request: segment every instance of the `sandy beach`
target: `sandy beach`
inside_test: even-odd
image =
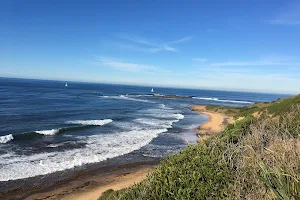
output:
[[[142,181],[146,176],[153,168],[147,167],[149,168],[143,168],[123,176],[114,177],[112,181],[105,185],[100,186],[96,188],[84,191],[78,191],[70,194],[63,198],[61,198],[65,200],[69,199],[76,200],[95,200],[105,191],[109,189],[118,190],[129,187],[135,183]],[[219,113],[214,113],[206,110],[206,105],[192,105],[192,110],[209,116],[209,120],[195,130],[200,137],[200,141],[204,140],[212,135],[217,133],[223,130],[227,124],[232,122],[232,119]]]
[[[64,200],[95,200],[99,198],[103,192],[104,192],[109,189],[118,190],[129,187],[135,184],[140,182],[144,179],[145,179],[147,175],[151,172],[153,168],[151,167],[145,167],[135,171],[122,174],[118,176],[114,175],[110,177],[107,177],[107,184],[102,185],[94,188],[87,188],[83,190],[74,192],[64,197],[60,199]]]
[[[209,120],[205,123],[200,126],[195,130],[198,135],[199,135],[200,139],[199,141],[201,142],[201,141],[205,140],[214,134],[218,133],[224,130],[224,129],[228,123],[233,123],[233,119],[219,113],[215,113],[207,110],[205,105],[193,105],[192,108],[192,110],[209,116]]]
[[[146,168],[142,168],[138,170],[123,176],[110,177],[113,179],[109,183],[95,188],[75,192],[60,199],[66,200],[68,199],[75,200],[95,200],[105,191],[109,189],[118,190],[129,187],[135,183],[141,182],[154,167],[148,167]],[[200,140],[204,140],[212,135],[224,130],[226,124],[231,123],[233,120],[219,113],[214,113],[206,110],[206,106],[202,105],[192,105],[192,110],[209,116],[209,120],[194,131],[200,136]]]
[[[118,190],[129,187],[136,183],[138,183],[144,179],[154,168],[156,164],[132,166],[124,166],[120,169],[114,170],[109,173],[102,173],[91,175],[85,177],[77,178],[65,185],[61,185],[52,189],[41,192],[28,196],[26,200],[42,199],[53,200],[51,199],[74,200],[95,200],[99,198],[103,192],[109,189]],[[208,138],[212,135],[217,133],[223,130],[227,124],[232,122],[232,119],[219,113],[214,113],[207,110],[205,105],[192,105],[192,110],[209,116],[209,120],[205,123],[195,129],[196,133],[200,136],[200,142]]]
[[[69,183],[63,185],[59,185],[55,188],[49,189],[43,192],[36,193],[25,198],[25,200],[34,200],[38,199],[49,200],[59,199],[64,200],[97,200],[102,193],[109,189],[118,190],[128,187],[145,179],[147,175],[153,170],[157,163],[152,163],[150,164],[144,164],[136,166],[124,166],[120,168],[107,173],[101,173],[78,178],[69,182]]]

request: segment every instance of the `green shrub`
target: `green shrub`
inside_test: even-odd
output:
[[[232,171],[224,157],[223,152],[225,147],[220,144],[221,143],[208,146],[204,144],[195,146],[190,146],[178,154],[170,157],[162,161],[160,165],[153,174],[139,184],[135,185],[129,189],[115,195],[110,195],[110,199],[225,199],[231,197],[226,191],[232,180]],[[99,199],[108,199],[106,194],[106,196]]]
[[[242,116],[245,118],[233,124],[229,124],[223,132],[214,136],[202,143],[194,146],[189,146],[184,150],[177,154],[164,159],[154,172],[147,177],[144,181],[129,188],[118,191],[108,190],[99,198],[100,200],[115,199],[214,199],[300,199],[300,161],[299,157],[300,153],[300,96],[280,100],[270,103],[260,103],[252,105],[248,107],[231,107],[207,106],[207,109],[217,112],[228,113],[235,117]],[[255,112],[262,113],[258,119],[251,115]]]
[[[100,199],[104,200],[105,199],[112,199],[115,194],[115,191],[113,189],[109,189],[104,192],[102,194],[101,198],[98,198],[98,200]]]
[[[294,106],[300,103],[300,95],[298,95],[296,96],[283,99],[279,99],[278,101],[271,103],[268,107],[268,112],[277,116],[283,114],[284,112],[288,112],[292,110],[293,106]]]

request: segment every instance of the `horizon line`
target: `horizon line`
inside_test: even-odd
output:
[[[300,93],[293,92],[289,93],[277,92],[269,92],[258,90],[260,91],[250,90],[228,89],[222,88],[219,89],[217,88],[192,87],[184,86],[167,85],[147,84],[131,83],[127,83],[99,81],[92,81],[78,80],[64,79],[66,80],[57,79],[33,78],[25,77],[21,77],[1,76],[0,74],[0,79],[20,79],[31,80],[50,81],[66,82],[83,83],[92,83],[99,84],[118,85],[132,86],[147,87],[155,87],[177,89],[183,89],[202,90],[222,91],[231,92],[235,92],[254,93],[270,94],[289,95],[295,95],[300,94]]]

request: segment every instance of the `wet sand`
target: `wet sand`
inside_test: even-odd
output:
[[[118,190],[129,187],[135,183],[139,182],[146,178],[147,174],[151,172],[154,167],[145,167],[134,171],[123,176],[116,176],[108,177],[110,181],[106,184],[93,188],[88,189],[74,192],[60,199],[67,200],[95,200],[104,192],[109,189]],[[205,140],[212,135],[219,132],[223,130],[227,124],[232,122],[232,119],[228,118],[228,117],[218,113],[214,113],[206,110],[206,107],[202,105],[194,105],[192,108],[193,111],[196,111],[202,114],[205,114],[209,116],[209,120],[198,128],[196,129],[196,133],[199,135],[201,140]]]
[[[85,189],[76,191],[68,195],[66,195],[62,198],[60,199],[65,200],[96,200],[100,197],[102,193],[109,189],[118,190],[129,187],[136,183],[138,183],[145,179],[149,173],[153,170],[154,167],[145,166],[145,167],[124,173],[120,174],[115,174],[111,176],[104,178],[106,179],[106,183],[102,185],[96,187],[86,188]]]
[[[97,187],[92,188],[88,188],[84,190],[76,191],[60,199],[67,200],[95,200],[104,192],[109,189],[118,190],[129,187],[135,183],[139,182],[146,178],[147,174],[152,171],[154,167],[145,167],[140,169],[139,169],[127,174],[119,176],[113,175],[109,178],[107,184],[101,185]],[[223,130],[227,124],[232,122],[232,119],[219,113],[214,113],[206,110],[206,106],[200,105],[193,105],[192,110],[209,116],[209,120],[194,131],[200,136],[200,140],[204,140],[214,134],[219,132]]]
[[[98,164],[73,172],[59,172],[56,174],[52,174],[46,177],[36,177],[25,180],[23,184],[21,179],[16,184],[20,186],[15,189],[0,193],[0,200],[37,200],[72,199],[97,199],[105,191],[110,188],[117,190],[127,187],[144,179],[149,172],[159,163],[160,159],[155,159],[157,160],[138,162],[116,165],[111,165],[102,167]],[[45,183],[38,182],[43,179]]]
[[[110,169],[92,171],[88,170],[82,175],[75,177],[68,181],[63,183],[59,183],[51,187],[28,195],[21,199],[32,200],[36,199],[43,200],[52,200],[56,199],[69,200],[96,200],[100,197],[102,193],[109,189],[118,190],[132,186],[132,185],[141,181],[158,165],[158,161],[153,162],[137,163],[115,167]],[[204,105],[193,105],[192,110],[209,116],[209,120],[194,131],[200,136],[200,141],[206,139],[212,135],[221,131],[225,128],[226,124],[231,123],[231,119],[221,114],[208,111]]]
[[[36,193],[25,198],[25,200],[37,200],[35,199],[44,200],[52,200],[56,199],[69,200],[97,200],[102,193],[108,189],[112,189],[117,190],[128,187],[143,180],[147,175],[157,164],[157,161],[152,163],[144,163],[136,164],[136,166],[122,166],[117,169],[112,169],[112,171],[101,173],[90,174],[87,176],[83,176],[69,182],[68,184],[60,185],[42,192]]]

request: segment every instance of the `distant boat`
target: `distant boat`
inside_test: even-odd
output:
[[[66,82],[65,87],[68,87],[68,84]]]
[[[153,87],[151,90],[152,94],[154,91]]]

